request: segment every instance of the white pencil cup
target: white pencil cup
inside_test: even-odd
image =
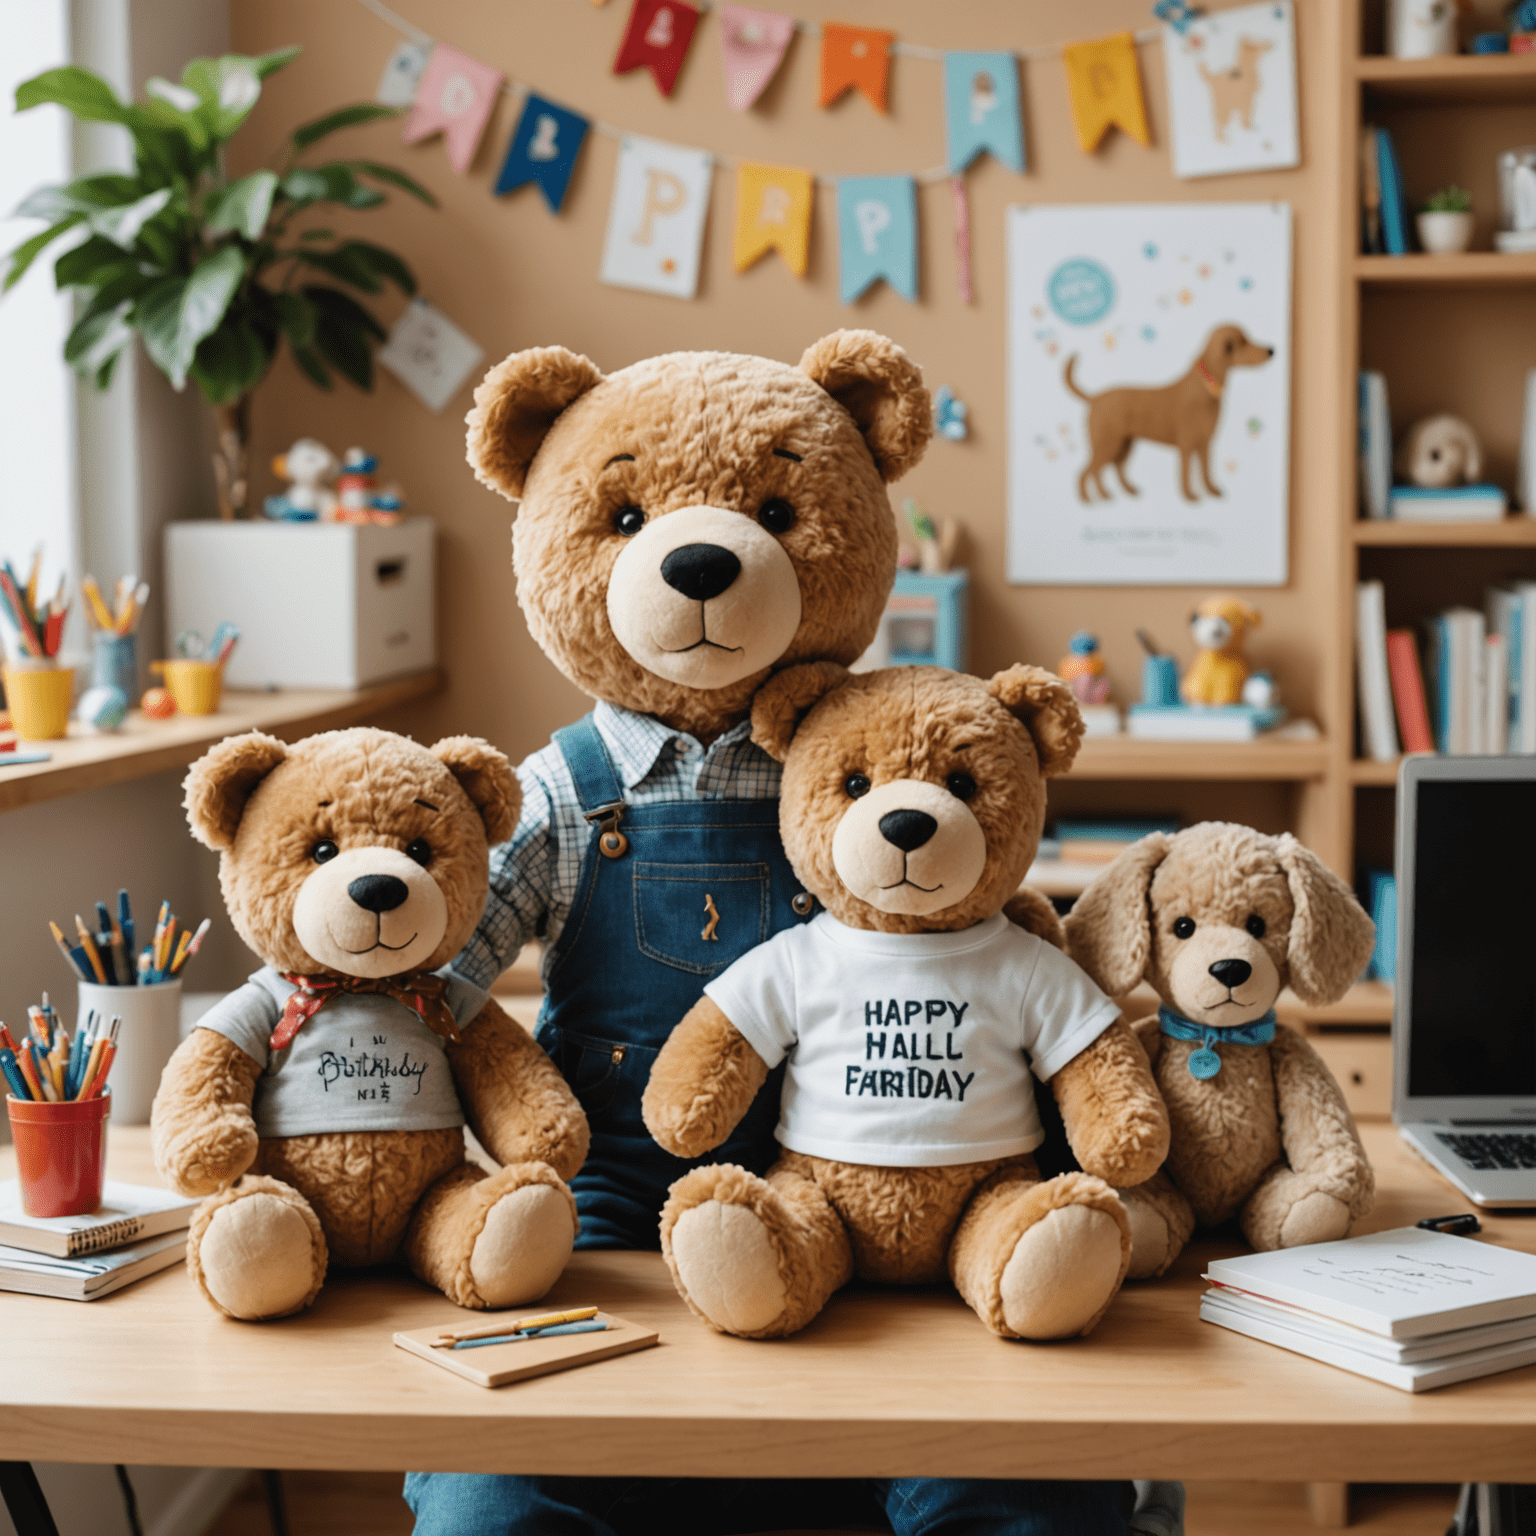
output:
[[[117,1015],[122,1019],[109,1080],[112,1091],[112,1120],[121,1125],[147,1125],[164,1066],[179,1044],[181,984],[180,978],[155,985],[115,986],[79,982],[77,1026],[82,1025],[88,1012],[93,1010],[106,1021]]]

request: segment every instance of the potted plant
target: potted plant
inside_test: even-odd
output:
[[[1416,222],[1420,243],[1424,251],[1431,254],[1454,254],[1469,250],[1473,235],[1473,218],[1470,195],[1454,184],[1431,193],[1416,216]]]
[[[35,191],[15,212],[47,220],[47,227],[11,251],[3,289],[12,287],[45,248],[66,235],[74,242],[54,263],[55,284],[76,294],[78,318],[64,345],[65,360],[105,389],[121,351],[138,335],[152,362],[181,390],[190,377],[214,411],[219,432],[214,467],[221,517],[242,516],[248,500],[246,464],[250,398],[285,338],[299,366],[319,387],[331,389],[333,370],[366,391],[373,382],[372,348],[387,333],[369,309],[336,283],[366,294],[380,293],[386,280],[408,295],[416,290],[410,267],[390,250],[322,228],[293,228],[300,215],[330,205],[359,211],[385,202],[378,185],[397,188],[432,206],[432,194],[393,166],[360,159],[307,163],[304,153],[334,131],[396,114],[397,109],[366,103],[346,106],[293,131],[278,165],[232,179],[226,171],[225,148],[259,100],[264,78],[293,60],[301,50],[292,48],[253,58],[233,55],[187,63],[180,84],[152,78],[143,103],[123,104],[103,79],[75,65],[46,71],[16,88],[17,111],[56,102],[80,120],[119,123],[135,140],[132,173],[103,172]]]

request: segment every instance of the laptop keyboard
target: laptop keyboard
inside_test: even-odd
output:
[[[1436,1132],[1437,1138],[1473,1168],[1481,1170],[1501,1170],[1536,1169],[1536,1133],[1509,1133],[1477,1134]]]

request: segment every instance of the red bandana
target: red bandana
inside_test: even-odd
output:
[[[388,995],[417,1014],[435,1033],[454,1043],[460,1036],[453,1013],[445,1001],[446,979],[432,972],[410,972],[398,977],[375,978],[311,976],[285,972],[282,977],[296,988],[286,1003],[280,1022],[269,1040],[270,1048],[278,1051],[288,1046],[306,1022],[327,1003],[343,993]]]

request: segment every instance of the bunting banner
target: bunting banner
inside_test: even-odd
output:
[[[1085,153],[1094,152],[1110,127],[1118,127],[1147,148],[1151,144],[1133,35],[1127,31],[1104,39],[1068,45],[1062,49],[1074,122],[1081,147]]]
[[[495,194],[504,195],[532,181],[538,184],[552,213],[560,212],[578,154],[588,132],[589,120],[534,93],[529,94],[495,185]]]
[[[806,276],[810,225],[814,193],[814,178],[810,172],[796,168],[743,162],[737,169],[737,204],[733,252],[734,270],[743,272],[768,251],[777,250],[796,277]]]
[[[485,130],[504,77],[501,72],[448,45],[436,43],[421,79],[414,106],[402,134],[403,143],[412,144],[441,131],[444,135],[451,166],[462,175],[468,169]]]
[[[947,52],[944,61],[947,170],[952,174],[962,171],[983,151],[989,152],[1016,174],[1025,171],[1025,160],[1017,63],[1013,53],[1000,52]]]
[[[733,5],[720,5],[719,12],[721,27],[721,43],[728,104],[734,112],[744,111],[756,101],[773,77],[784,57],[795,28],[794,18],[777,13]]]
[[[600,278],[605,283],[689,299],[695,296],[704,226],[712,180],[712,158],[707,152],[627,134],[621,142]]]
[[[881,113],[886,112],[890,49],[895,40],[894,34],[887,31],[825,23],[822,28],[821,73],[819,103],[823,108],[832,105],[849,89],[857,89]]]
[[[416,100],[421,79],[429,61],[432,50],[432,44],[404,41],[396,48],[387,62],[375,94],[375,101],[381,105],[402,108],[413,106]]]
[[[663,95],[671,97],[701,12],[680,0],[634,0],[634,5],[612,71],[616,76],[641,67],[648,68]]]
[[[916,192],[914,179],[908,175],[842,178],[837,182],[840,262],[840,299],[847,304],[858,298],[876,279],[883,278],[910,303],[917,300]]]

